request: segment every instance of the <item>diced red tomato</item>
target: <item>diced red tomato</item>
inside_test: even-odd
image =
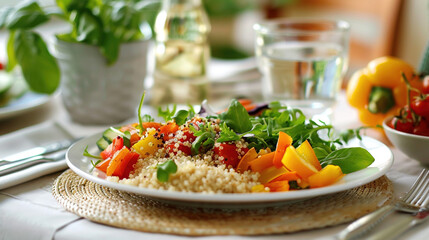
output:
[[[167,147],[169,153],[174,153],[175,156],[178,152],[179,151],[183,152],[186,155],[191,155],[191,147],[183,145],[185,144],[181,142],[178,142],[179,147],[178,147],[176,152],[175,150],[176,148],[175,143],[168,144]]]
[[[223,158],[222,160],[226,165],[230,165],[235,168],[237,165],[240,159],[240,155],[235,144],[225,143],[221,143],[220,146],[215,146],[214,149],[214,153],[218,155],[219,157]],[[249,150],[247,148],[243,148],[239,150],[245,153]]]
[[[100,153],[100,157],[101,155],[102,159],[106,159],[111,157],[115,154],[114,153],[121,149],[124,145],[123,138],[119,136],[117,137],[116,137],[108,147]]]
[[[166,141],[170,139],[170,137],[169,135],[176,132],[178,130],[179,126],[174,122],[168,122],[168,123],[160,127],[160,133],[163,134],[163,140]]]
[[[123,174],[122,175],[123,178],[128,178],[132,170],[134,170],[134,166],[137,162],[139,158],[139,157],[138,153],[137,156],[135,156],[131,157],[131,158],[128,163],[124,170]]]

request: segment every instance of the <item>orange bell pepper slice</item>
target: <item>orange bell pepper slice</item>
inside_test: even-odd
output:
[[[278,168],[274,166],[272,166],[267,168],[262,171],[259,178],[259,182],[260,182],[263,184],[270,182],[274,179],[288,172],[289,172],[286,168],[282,166],[283,167]]]
[[[289,135],[283,132],[279,132],[279,136],[277,144],[273,161],[274,166],[278,167],[278,168],[283,166],[282,162],[281,161],[285,152],[287,147],[291,145],[293,140],[292,139]]]
[[[127,167],[129,162],[134,159],[138,159],[139,158],[139,154],[134,152],[131,152],[131,151],[127,153],[122,160],[115,169],[112,175],[114,176],[118,176],[121,179],[125,177],[124,174],[126,167]]]
[[[248,170],[250,165],[249,164],[250,161],[255,160],[258,156],[257,152],[256,152],[255,148],[251,148],[250,150],[246,152],[246,153],[240,160],[236,168],[237,173],[238,172],[243,173]]]
[[[273,166],[273,160],[275,152],[270,152],[272,153],[265,154],[254,160],[249,162],[250,168],[251,166],[252,171],[257,172],[261,172],[265,169],[269,167]]]
[[[299,179],[299,177],[295,171],[291,171],[287,172],[279,176],[271,181],[271,182],[280,181],[295,181]]]
[[[108,176],[112,176],[116,168],[120,165],[124,158],[130,151],[127,147],[123,147],[123,148],[114,154],[106,171],[106,175]]]

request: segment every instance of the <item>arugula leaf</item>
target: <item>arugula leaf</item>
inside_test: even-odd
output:
[[[84,150],[83,156],[84,156],[97,159],[102,159],[101,156],[93,155],[88,152],[88,146],[86,146],[86,148]]]
[[[219,118],[224,122],[228,125],[227,126],[234,130],[235,132],[239,133],[243,133],[248,131],[252,129],[252,123],[250,119],[250,116],[245,108],[238,101],[234,99],[235,100],[232,100],[228,109],[226,112],[219,114]]]
[[[170,174],[173,174],[177,172],[177,167],[176,163],[172,160],[167,160],[166,162],[157,165],[157,177],[158,181],[163,182],[167,182]]]
[[[32,90],[36,92],[51,94],[57,89],[60,81],[60,70],[54,57],[50,54],[46,45],[40,35],[34,32],[23,30],[17,30],[15,35],[14,48],[16,59],[22,69],[23,74],[26,81]]]
[[[215,140],[216,134],[213,128],[209,122],[204,124],[199,124],[199,128],[198,132],[191,124],[190,128],[193,133],[197,137],[192,144],[191,148],[191,152],[193,156],[198,154],[200,153],[204,153],[213,147],[215,143]]]
[[[180,111],[176,112],[172,118],[176,123],[176,124],[180,126],[181,125],[183,125],[186,121],[189,114],[189,112],[185,110],[178,110]]]
[[[154,122],[155,120],[151,115],[147,114],[146,114],[142,116],[141,119],[143,122]]]
[[[215,141],[219,142],[234,141],[241,139],[241,136],[238,135],[227,126],[225,122],[223,122],[223,123],[220,127],[220,137]]]
[[[158,109],[158,115],[163,118],[165,122],[167,122],[173,119],[174,114],[175,116],[177,105],[173,105],[173,110],[172,108],[171,112],[169,106],[167,106],[165,112],[160,106]]]
[[[367,167],[373,163],[374,158],[366,149],[359,147],[354,147],[350,148],[344,148],[336,150],[330,153],[324,158],[320,161],[323,168],[324,167],[330,164],[340,166],[342,172],[346,174],[360,170]]]

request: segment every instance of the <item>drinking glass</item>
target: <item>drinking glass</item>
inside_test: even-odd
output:
[[[262,82],[262,93],[265,101],[277,101],[294,108],[299,108],[308,116],[330,122],[334,104],[341,88],[342,80],[347,69],[348,63],[349,41],[349,24],[344,21],[327,20],[323,19],[294,18],[292,19],[281,19],[255,24],[256,42],[255,51],[259,69],[263,75]]]

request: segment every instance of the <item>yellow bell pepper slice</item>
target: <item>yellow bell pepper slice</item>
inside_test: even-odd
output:
[[[293,146],[289,146],[286,150],[282,160],[283,165],[289,170],[294,171],[302,178],[307,178],[312,175],[318,172],[318,171],[315,166],[305,160],[305,159],[301,157]]]
[[[327,186],[332,184],[336,182],[344,176],[342,172],[340,167],[335,165],[327,165],[327,166],[317,173],[313,175],[308,178],[308,182],[311,188],[315,188]]]
[[[156,129],[152,129],[148,130],[147,135],[144,139],[143,138],[131,147],[138,153],[139,153],[142,158],[149,157],[147,156],[153,155],[157,152],[159,148],[163,146],[163,140],[161,136],[157,130]]]
[[[274,166],[270,166],[272,167],[267,168],[260,173],[259,182],[261,182],[263,184],[270,182],[280,176],[286,173],[291,172],[284,167],[282,167],[278,168]]]

